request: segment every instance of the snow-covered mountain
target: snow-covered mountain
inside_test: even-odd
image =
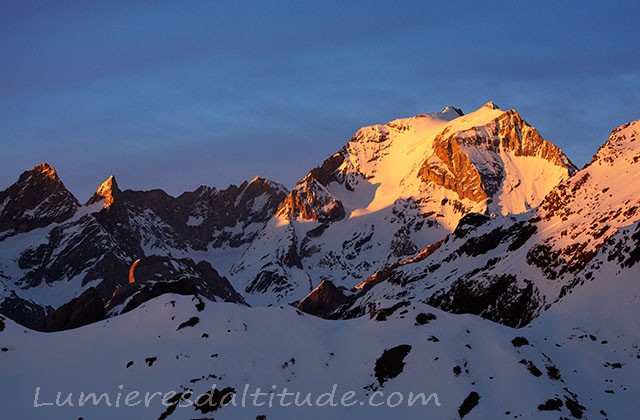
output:
[[[0,398],[3,416],[26,419],[111,418],[323,419],[328,418],[525,418],[628,419],[638,412],[640,265],[640,120],[616,128],[588,165],[578,172],[559,149],[544,139],[514,111],[502,111],[490,103],[467,116],[455,108],[361,129],[343,149],[314,169],[289,193],[277,184],[260,178],[223,190],[203,187],[175,198],[161,191],[120,191],[114,176],[107,179],[85,205],[80,205],[47,164],[37,166],[0,194],[0,374],[4,385]],[[276,305],[251,308],[247,302]]]
[[[117,289],[127,284],[135,261],[152,256],[161,256],[169,259],[166,263],[184,269],[167,272],[156,266],[166,279],[177,280],[199,273],[202,281],[218,277],[215,267],[224,275],[231,262],[239,257],[273,214],[287,192],[279,184],[260,178],[221,190],[204,186],[175,198],[160,190],[146,191],[121,191],[113,175],[100,185],[94,194],[83,207],[64,186],[50,165],[42,164],[24,173],[16,183],[0,194],[3,202],[1,216],[3,230],[0,234],[0,277],[2,281],[0,311],[18,321],[28,325],[76,297],[89,288],[95,286],[98,296],[106,302]]]
[[[380,299],[420,300],[451,312],[473,313],[508,325],[523,326],[594,274],[587,266],[607,241],[620,230],[640,221],[640,180],[637,176],[640,164],[640,120],[617,128],[587,166],[549,192],[537,210],[515,216],[490,218],[484,215],[471,214],[462,219],[456,230],[443,241],[432,245],[420,255],[379,271],[358,285],[357,302],[345,312],[354,315],[365,312]],[[621,256],[638,253],[632,246]],[[613,262],[614,268],[624,261]]]
[[[301,299],[324,279],[332,280],[336,285],[350,288],[385,266],[412,256],[422,248],[441,239],[453,230],[464,215],[473,212],[502,215],[519,214],[536,207],[551,189],[574,173],[576,169],[558,147],[546,140],[515,111],[503,111],[491,102],[465,116],[458,108],[448,107],[438,113],[426,114],[360,129],[346,145],[303,178],[280,205],[277,212],[230,273],[233,285],[246,292],[248,301],[256,304],[287,303]]]

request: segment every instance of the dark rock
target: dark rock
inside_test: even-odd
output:
[[[186,327],[193,327],[199,323],[199,318],[197,317],[191,317],[190,319],[182,323],[178,326],[177,330],[180,330]]]
[[[478,393],[472,390],[464,400],[458,409],[458,413],[461,419],[471,412],[479,403],[480,397]]]
[[[520,336],[516,337],[511,341],[511,342],[513,346],[517,348],[522,346],[529,345],[527,338]]]
[[[31,328],[39,331],[50,332],[66,330],[76,328],[96,322],[100,321],[106,318],[106,314],[103,301],[95,288],[91,287],[77,297],[34,323]]]
[[[380,308],[376,310],[375,309],[370,312],[370,319],[374,319],[374,317],[376,321],[384,321],[396,311],[401,308],[409,306],[410,302],[406,301],[402,301],[395,304],[390,307],[384,308]]]
[[[218,410],[219,408],[232,401],[233,396],[235,393],[235,389],[231,387],[226,387],[220,390],[213,389],[202,394],[196,399],[194,405],[195,409],[200,411],[205,414],[211,412]]]
[[[387,380],[395,378],[402,373],[405,365],[404,360],[411,350],[411,346],[405,344],[384,350],[383,354],[376,360],[374,371],[379,384],[382,386]]]
[[[301,311],[306,313],[324,318],[328,318],[340,307],[350,301],[348,297],[344,294],[342,290],[338,288],[330,281],[325,279],[308,295],[295,306]]]
[[[519,363],[525,365],[529,371],[533,376],[538,377],[542,376],[542,373],[532,361],[523,359],[519,361]]]
[[[564,404],[563,404],[562,400],[558,398],[553,398],[555,399],[549,399],[542,404],[538,405],[538,410],[541,411],[560,411]]]
[[[483,277],[480,282],[476,277],[461,278],[452,284],[450,288],[435,293],[428,299],[426,303],[452,313],[468,313],[480,315],[484,318],[513,327],[521,327],[527,325],[534,317],[539,304],[537,290],[530,281],[524,280],[522,286],[518,285],[517,279],[512,275],[507,274],[499,276]]]
[[[429,312],[430,313],[419,313],[416,317],[416,325],[423,325],[428,324],[430,321],[438,319],[436,318],[438,317],[434,314]]]
[[[54,310],[53,308],[39,305],[29,300],[26,300],[19,297],[12,291],[9,296],[0,302],[0,313],[6,316],[15,322],[24,326],[29,326],[49,313]]]
[[[462,217],[453,233],[453,235],[459,238],[466,236],[468,232],[477,227],[481,226],[492,219],[488,216],[483,214],[477,213],[469,213]]]
[[[233,303],[246,304],[241,296],[233,288],[225,277],[221,277],[209,263],[201,261],[197,265],[190,259],[172,259],[168,257],[156,256],[141,258],[133,270],[134,283],[128,284],[117,291],[106,305],[107,310],[114,308],[128,300],[127,304],[118,313],[125,313],[131,311],[145,302],[164,294],[171,293],[186,295],[202,296],[212,301],[220,300]]]

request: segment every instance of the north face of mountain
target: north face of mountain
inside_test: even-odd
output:
[[[22,232],[25,232],[54,223],[62,222],[73,216],[79,206],[78,201],[66,188],[58,176],[54,168],[46,163],[35,166],[32,170],[26,171],[20,176],[17,182],[5,190],[0,192],[0,241],[8,236]]]
[[[303,178],[279,206],[276,214],[256,239],[243,258],[230,272],[234,284],[248,293],[249,301],[259,304],[298,300],[308,294],[323,278],[349,289],[386,265],[401,261],[452,232],[462,217],[471,212],[490,214],[518,214],[537,207],[548,192],[577,170],[559,149],[546,140],[515,111],[503,111],[491,102],[472,113],[464,116],[460,110],[449,107],[439,113],[426,114],[360,129],[346,145]]]

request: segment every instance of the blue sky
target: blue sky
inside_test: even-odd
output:
[[[114,172],[122,188],[142,189],[163,188],[174,195],[202,184],[221,187],[260,175],[291,185],[345,143],[360,126],[433,111],[451,104],[469,112],[491,99],[504,109],[515,108],[580,166],[587,162],[615,126],[640,117],[640,32],[637,26],[640,7],[636,2],[557,1],[523,2],[338,1],[202,2],[138,2],[134,1],[38,2],[0,2],[0,190],[15,181],[21,172],[45,160],[54,165],[69,188],[84,202],[101,181]]]

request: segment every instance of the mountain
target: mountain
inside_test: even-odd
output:
[[[121,191],[113,175],[100,185],[94,194],[83,207],[64,186],[50,165],[42,164],[23,174],[17,183],[0,193],[0,197],[6,197],[2,215],[15,224],[0,241],[0,276],[3,288],[0,292],[0,311],[27,326],[94,286],[100,299],[107,301],[117,289],[128,283],[130,270],[135,261],[153,256],[168,258],[174,266],[202,273],[201,280],[219,277],[215,268],[224,273],[230,264],[224,262],[238,258],[271,216],[286,194],[285,188],[262,177],[222,190],[204,186],[175,198],[160,190],[146,191]],[[184,273],[177,270],[161,270],[163,281],[179,281]],[[44,197],[41,204],[33,204],[35,197]],[[235,296],[232,301],[242,301],[241,297]]]
[[[451,233],[464,215],[474,212],[496,215],[520,214],[538,206],[551,189],[577,170],[558,147],[546,140],[514,110],[504,111],[491,102],[465,116],[458,108],[448,107],[438,113],[426,114],[360,129],[346,145],[303,178],[279,206],[278,210],[241,259],[230,271],[232,283],[245,292],[249,302],[259,304],[298,301],[325,279],[350,289],[379,269],[403,260]]]
[[[460,222],[455,231],[422,258],[412,258],[379,271],[358,285],[359,292],[354,305],[344,312],[351,316],[365,313],[371,305],[391,299],[423,301],[447,311],[458,313],[473,313],[511,326],[523,326],[532,321],[539,313],[553,305],[594,275],[589,265],[597,254],[616,233],[640,221],[640,180],[634,176],[640,168],[640,120],[616,128],[587,166],[551,190],[535,211],[515,216],[493,218],[478,214],[467,215]],[[618,258],[631,257],[637,253],[632,246]],[[620,260],[606,265],[630,264]]]
[[[12,235],[33,230],[37,228],[46,226],[52,223],[65,221],[73,216],[80,205],[75,198],[66,188],[58,176],[54,168],[48,164],[43,163],[24,173],[20,176],[17,182],[7,189],[0,192],[0,240]]]
[[[41,211],[27,223],[5,229],[0,243],[0,362],[3,368],[2,412],[13,418],[113,418],[115,409],[119,418],[215,419],[433,418],[480,419],[491,418],[631,419],[638,408],[640,344],[638,340],[640,292],[640,179],[640,120],[616,128],[588,165],[578,172],[558,148],[541,138],[515,111],[501,111],[492,103],[467,116],[455,108],[363,129],[339,152],[314,169],[290,192],[262,178],[220,190],[203,187],[175,198],[161,191],[121,191],[114,177],[107,179],[84,206],[64,198],[59,203],[76,207],[73,212]],[[12,198],[3,205],[22,220],[25,213],[15,203],[32,188],[48,197],[68,197],[61,183],[35,182],[43,171],[37,167],[0,195]]]

